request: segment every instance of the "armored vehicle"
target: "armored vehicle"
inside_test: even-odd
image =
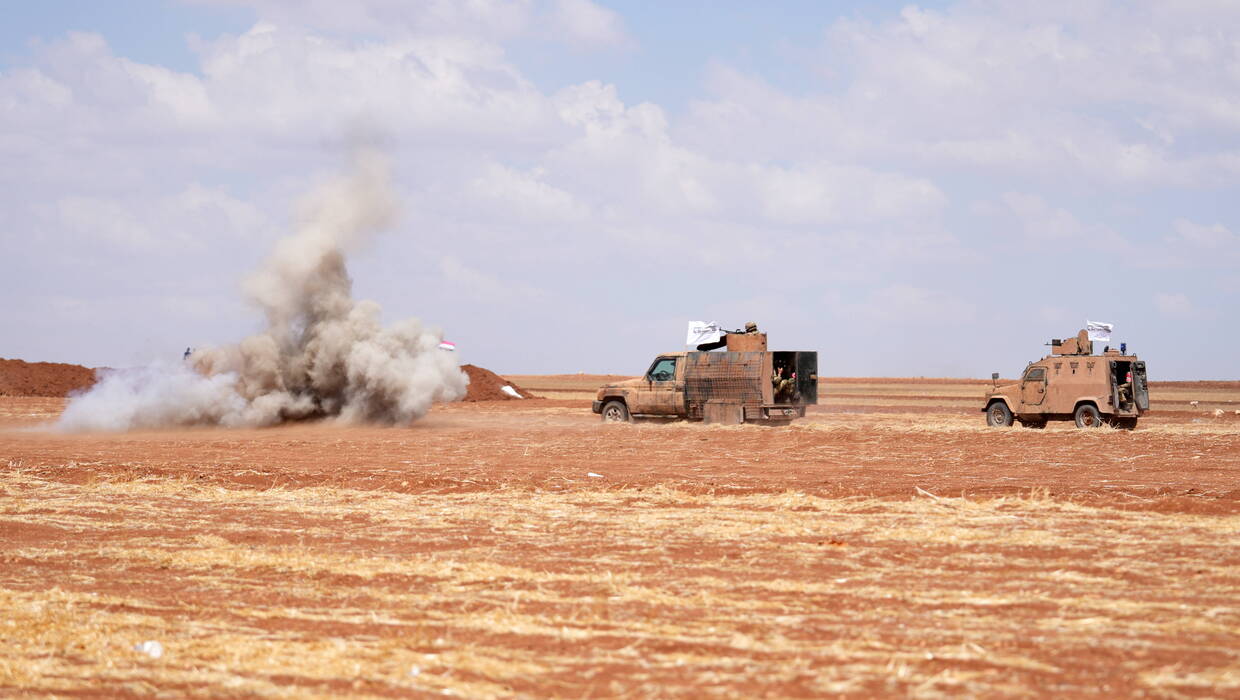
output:
[[[1043,428],[1049,420],[1074,420],[1079,428],[1096,427],[1106,423],[1119,428],[1134,429],[1139,417],[1149,411],[1148,381],[1145,363],[1135,356],[1111,348],[1096,356],[1086,331],[1082,330],[1075,339],[1051,340],[1052,354],[1029,364],[1018,382],[999,386],[997,372],[991,376],[996,385],[986,394],[984,408],[988,425],[995,427],[1008,427],[1016,420],[1026,427]]]
[[[657,356],[642,377],[600,387],[592,408],[605,421],[628,421],[635,417],[683,418],[711,423],[744,423],[786,424],[805,415],[806,406],[817,404],[817,353],[810,351],[766,351],[765,334],[727,336],[727,351],[670,352]]]

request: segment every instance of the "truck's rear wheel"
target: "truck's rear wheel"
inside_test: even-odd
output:
[[[987,408],[986,416],[987,418],[987,424],[992,427],[1008,427],[1012,425],[1013,417],[1011,412],[1003,401],[996,401]]]
[[[1075,423],[1078,428],[1093,428],[1100,427],[1103,423],[1100,413],[1094,405],[1090,404],[1083,404],[1076,409],[1074,415]]]
[[[601,417],[604,422],[628,422],[630,419],[630,415],[626,405],[622,401],[616,400],[612,400],[605,403],[601,410]]]

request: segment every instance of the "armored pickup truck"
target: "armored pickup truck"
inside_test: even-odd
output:
[[[805,415],[806,406],[816,404],[818,396],[817,353],[810,351],[763,351],[673,352],[656,356],[642,377],[604,386],[599,390],[592,409],[606,421],[623,422],[638,417],[680,418],[715,423],[748,423],[785,424]]]
[[[1082,330],[1076,338],[1051,340],[1052,354],[1028,365],[1019,381],[999,386],[997,372],[991,376],[995,384],[985,395],[984,410],[988,426],[1009,427],[1016,420],[1026,427],[1043,429],[1049,420],[1074,420],[1078,428],[1097,427],[1106,424],[1125,429],[1134,429],[1140,416],[1149,411],[1148,379],[1145,363],[1135,356],[1111,348],[1096,356],[1086,331]]]

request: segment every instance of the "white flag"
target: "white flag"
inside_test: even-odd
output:
[[[717,322],[689,321],[688,326],[686,345],[695,346],[702,344],[718,342],[723,336],[725,332],[722,330]]]
[[[1089,321],[1087,320],[1086,325],[1089,341],[1110,342],[1113,324],[1109,323]]]

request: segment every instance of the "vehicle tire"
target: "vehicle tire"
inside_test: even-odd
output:
[[[1011,412],[1003,401],[994,401],[987,409],[986,414],[987,424],[992,427],[1008,427],[1012,425],[1013,417]]]
[[[600,411],[603,422],[629,422],[631,419],[627,407],[623,401],[616,400],[612,400],[605,403]]]
[[[1131,431],[1136,428],[1138,420],[1136,417],[1116,417],[1111,419],[1110,423],[1114,428]]]
[[[1031,420],[1022,422],[1022,425],[1027,428],[1040,430],[1041,429],[1045,429],[1047,425],[1047,421],[1043,420]]]
[[[1100,427],[1103,423],[1100,413],[1094,405],[1090,404],[1083,404],[1076,409],[1074,414],[1075,423],[1078,428],[1095,428]]]

